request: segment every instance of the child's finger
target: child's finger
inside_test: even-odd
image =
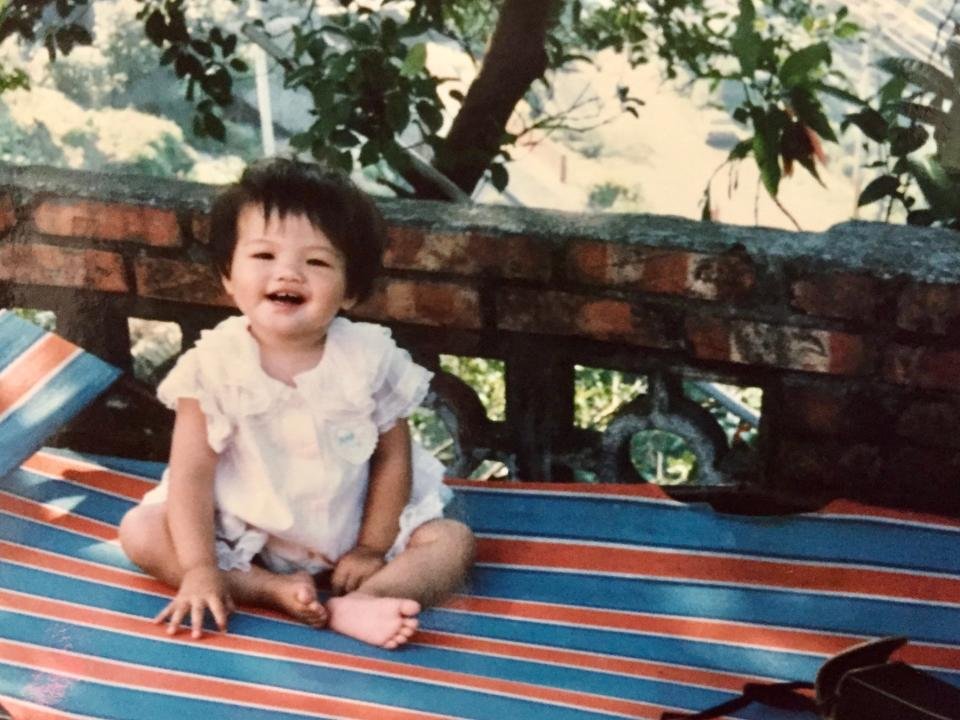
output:
[[[193,602],[191,609],[191,636],[196,639],[202,636],[202,628],[205,608],[205,604],[201,599]]]
[[[227,626],[227,619],[229,611],[222,601],[219,598],[215,597],[211,599],[209,605],[210,611],[214,618],[216,624],[220,631],[226,632]]]
[[[175,603],[171,601],[158,613],[153,617],[153,622],[156,624],[161,624],[172,612]]]
[[[183,603],[177,603],[175,602],[172,613],[170,614],[168,623],[167,632],[170,635],[174,635],[178,631],[189,607]]]

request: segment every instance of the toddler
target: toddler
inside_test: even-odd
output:
[[[271,159],[253,164],[217,197],[211,210],[211,252],[225,288],[242,313],[203,333],[158,388],[159,399],[176,411],[169,466],[162,482],[122,519],[119,537],[126,554],[146,572],[179,590],[155,619],[173,634],[188,623],[197,638],[208,610],[222,631],[236,602],[275,608],[309,625],[329,628],[377,646],[396,649],[415,633],[421,608],[445,597],[461,583],[473,557],[473,535],[463,524],[441,517],[449,492],[442,482],[443,466],[411,439],[405,418],[425,398],[431,374],[396,346],[388,329],[338,316],[369,296],[384,244],[383,221],[373,202],[341,174],[293,160]],[[318,598],[314,576],[328,572],[331,596],[324,606]]]

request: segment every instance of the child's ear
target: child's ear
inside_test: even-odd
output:
[[[356,297],[347,297],[342,301],[340,308],[343,311],[348,311],[352,309],[358,302]]]
[[[223,286],[226,292],[232,297],[234,297],[233,288],[232,282],[228,276],[221,274],[220,278]]]

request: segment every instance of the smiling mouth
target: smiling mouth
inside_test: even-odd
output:
[[[302,304],[304,300],[303,296],[295,293],[281,292],[267,293],[267,299],[273,302],[294,306]]]

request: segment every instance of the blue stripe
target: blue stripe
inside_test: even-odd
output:
[[[267,709],[252,708],[205,700],[185,698],[174,695],[115,687],[99,683],[69,679],[50,673],[29,670],[5,663],[0,657],[0,693],[43,705],[44,688],[49,689],[49,705],[62,711],[111,720],[142,720],[150,718],[202,718],[206,720],[302,720],[308,716]]]
[[[481,720],[499,720],[504,717],[534,719],[547,712],[552,719],[600,718],[606,715],[583,709],[572,709],[520,699],[497,696],[462,688],[448,687],[328,666],[320,668],[310,664],[224,652],[185,639],[176,644],[74,625],[61,621],[0,611],[0,632],[5,638],[21,642],[36,642],[36,638],[44,638],[55,647],[73,652],[142,665],[149,667],[291,690]],[[264,620],[242,614],[235,619],[231,631],[239,635],[257,637],[255,632]],[[333,634],[299,627],[297,644],[322,647]],[[729,694],[692,692],[688,697],[711,704],[729,698]],[[404,662],[420,648],[409,648],[399,653],[379,651],[381,657]],[[629,681],[621,677],[617,687],[622,690]]]
[[[216,651],[185,640],[182,644],[172,645],[110,632],[89,630],[66,623],[53,627],[43,625],[36,619],[0,610],[0,635],[27,643],[38,637],[50,638],[65,650],[206,675],[215,667],[217,676],[312,692],[382,702],[395,702],[405,694],[476,691],[449,689],[431,685],[407,687],[411,681],[389,678],[397,687],[384,687],[382,696],[366,687],[368,675],[350,670],[320,670],[281,660],[267,660]],[[410,666],[423,667],[520,682],[637,701],[692,708],[712,705],[729,699],[730,693],[581,669],[544,665],[534,661],[516,660],[413,645],[398,653],[386,652],[333,633],[312,631],[306,628],[239,613],[231,619],[230,633],[238,636],[267,639],[356,656],[402,662]],[[76,602],[84,597],[84,604],[143,615],[144,623],[165,604],[165,600],[115,588],[91,587],[91,583],[1,563],[13,590]],[[450,712],[449,708],[431,705],[438,712]],[[54,625],[60,621],[52,619],[43,621]],[[405,706],[427,708],[407,702]]]
[[[471,594],[485,596],[608,609],[645,612],[766,624],[804,629],[868,635],[905,635],[917,641],[960,644],[960,608],[939,606],[917,602],[897,602],[849,597],[826,596],[818,594],[619,577],[597,577],[586,574],[500,568],[476,567],[471,576]]]
[[[17,316],[8,310],[0,315],[0,372],[4,369],[46,333],[42,328]]]
[[[129,570],[137,570],[118,546],[92,539],[88,536],[32,521],[18,516],[0,512],[0,539],[46,551],[117,568]],[[0,583],[0,587],[5,586],[5,578]]]
[[[960,532],[890,523],[881,524],[864,519],[832,518],[803,515],[768,517],[723,515],[704,505],[681,505],[594,497],[533,494],[474,490],[457,488],[464,519],[476,532],[616,543],[731,553],[786,559],[805,559],[830,562],[866,563],[879,566],[960,574],[960,553],[954,552],[960,539]]]
[[[119,374],[118,370],[88,353],[81,353],[67,364],[23,405],[6,417],[0,424],[0,478],[41,447],[46,438],[85,407],[114,381]]]
[[[131,501],[85,487],[82,496],[78,496],[78,486],[67,481],[50,478],[41,474],[22,469],[18,469],[8,474],[0,484],[0,488],[20,497],[67,510],[80,517],[96,520],[117,526],[125,513],[134,505]],[[82,477],[77,480],[82,483]]]

